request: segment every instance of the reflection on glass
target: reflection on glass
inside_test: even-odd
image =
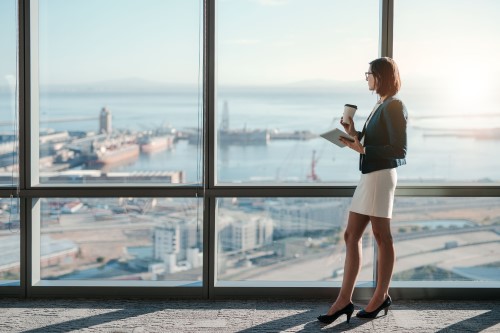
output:
[[[19,285],[20,273],[20,224],[19,203],[19,199],[4,198],[0,198],[0,286],[9,285]]]
[[[40,210],[41,218],[41,279],[46,280],[103,280],[202,281],[202,201],[197,199],[179,198],[68,198],[46,198],[41,200]]]
[[[39,25],[34,28],[39,36],[39,65],[40,84],[39,133],[40,147],[39,156],[40,182],[48,184],[115,183],[169,184],[201,182],[201,136],[202,112],[201,53],[202,33],[201,1],[126,1],[116,0],[96,1],[80,0],[74,1],[55,0],[39,2]]]
[[[397,197],[395,201],[392,228],[397,257],[393,279],[403,281],[500,281],[500,198],[407,198]]]
[[[499,157],[491,152],[497,150],[500,137],[500,71],[498,64],[500,49],[497,39],[500,32],[500,22],[497,18],[500,10],[500,2],[484,0],[460,3],[450,0],[436,2],[430,0],[416,1],[394,1],[394,57],[398,63],[402,80],[401,98],[406,102],[409,113],[408,150],[408,164],[398,172],[401,180],[417,182],[464,182],[487,183],[500,181]],[[425,16],[425,29],[415,29],[421,22]]]
[[[18,137],[17,124],[18,118],[17,114],[18,110],[17,103],[17,60],[16,49],[17,45],[16,36],[17,33],[16,28],[17,18],[16,1],[12,0],[0,1],[0,104],[0,186],[14,186],[17,184],[18,172]]]
[[[307,1],[222,1],[218,2],[217,27],[217,130],[218,182],[223,183],[251,182],[259,183],[348,182],[352,183],[358,180],[357,154],[347,149],[342,149],[317,136],[339,125],[345,103],[355,104],[359,106],[355,119],[360,129],[376,101],[376,97],[368,91],[364,74],[368,68],[368,63],[378,56],[378,2],[317,0],[312,7]]]
[[[218,281],[342,281],[345,255],[345,244],[343,237],[350,202],[350,198],[226,198],[218,200],[218,208],[216,218],[217,233]],[[363,238],[363,261],[359,281],[371,281],[373,274],[373,239],[369,227]]]

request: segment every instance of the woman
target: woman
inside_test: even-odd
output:
[[[361,131],[356,131],[353,119],[348,123],[341,122],[346,132],[354,138],[354,142],[340,138],[343,143],[360,154],[360,162],[359,167],[362,175],[353,197],[344,238],[346,243],[346,256],[342,286],[338,296],[326,315],[319,316],[317,320],[329,324],[345,313],[348,323],[354,310],[352,296],[356,280],[361,267],[362,235],[367,225],[371,221],[373,233],[378,245],[378,264],[376,289],[368,305],[355,316],[362,318],[375,318],[382,309],[386,314],[392,302],[388,292],[395,259],[395,255],[390,228],[395,188],[397,181],[396,167],[406,164],[407,137],[406,135],[407,111],[402,101],[395,97],[401,86],[397,64],[390,58],[384,57],[372,61],[368,70],[365,74],[369,90],[376,91],[380,98],[373,109]]]

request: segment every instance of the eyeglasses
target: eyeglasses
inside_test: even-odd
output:
[[[365,77],[367,80],[369,75],[373,75],[373,73],[371,72],[365,72]]]

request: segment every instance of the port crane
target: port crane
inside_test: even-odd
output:
[[[315,168],[317,163],[319,159],[319,157],[316,157],[316,150],[313,150],[311,162],[311,166],[310,173],[311,174],[307,175],[307,178],[313,181],[318,181],[320,180],[316,172]]]

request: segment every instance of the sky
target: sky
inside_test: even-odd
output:
[[[15,8],[16,4],[16,1],[10,0],[0,0],[0,86],[7,85],[16,75],[16,28],[15,30],[16,22]]]
[[[71,0],[39,0],[39,25],[40,73],[41,83],[60,84],[90,82],[140,77],[147,80],[171,83],[195,83],[198,78],[198,58],[201,52],[199,34],[201,0]],[[332,79],[336,80],[361,79],[368,61],[378,55],[378,10],[376,2],[361,0],[351,1],[347,7],[343,1],[314,0],[314,7],[309,1],[277,0],[219,0],[217,8],[218,39],[218,79],[221,84],[245,84],[284,83],[307,80]],[[2,16],[12,16],[13,10],[5,10],[13,0],[0,0],[0,11]],[[356,15],[352,15],[353,8],[362,8]]]
[[[420,0],[417,7],[413,5],[418,3],[410,0],[399,0],[395,2],[394,39],[394,59],[398,62],[403,83],[412,86],[418,86],[414,94],[421,94],[422,84],[426,85],[425,97],[428,101],[428,108],[441,112],[445,110],[456,113],[472,114],[499,113],[500,97],[500,69],[498,59],[500,59],[500,20],[500,1],[490,0],[469,1],[465,0],[445,1]]]
[[[201,54],[200,25],[202,0],[39,0],[39,21],[40,79],[42,84],[70,84],[139,78],[151,81],[178,84],[196,84],[199,72],[199,58]],[[371,0],[217,0],[217,80],[220,85],[262,85],[324,80],[346,81],[363,80],[369,62],[379,55],[379,1]],[[418,79],[436,83],[436,76],[446,84],[443,94],[468,93],[479,99],[491,87],[498,83],[499,71],[497,61],[500,57],[500,45],[497,41],[500,34],[500,1],[490,0],[467,1],[463,0],[420,1],[398,0],[395,5],[394,57],[399,64],[402,77],[411,83]],[[8,76],[15,75],[15,0],[0,0],[0,81],[5,83]]]
[[[369,62],[378,56],[379,16],[378,2],[362,0],[348,1],[315,0],[309,1],[291,0],[271,1],[220,0],[218,8],[218,81],[232,83],[285,83],[312,80],[363,80]]]

